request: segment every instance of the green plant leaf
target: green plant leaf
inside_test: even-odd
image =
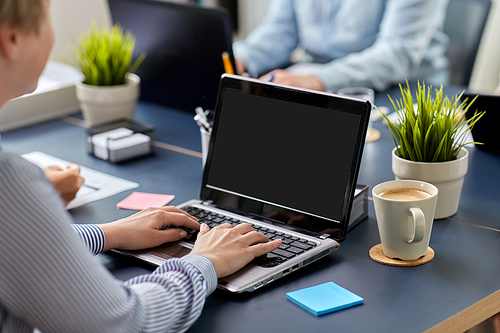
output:
[[[146,56],[143,52],[132,64],[132,58],[135,45],[135,37],[129,32],[124,32],[120,25],[116,24],[110,29],[104,28],[100,30],[95,20],[93,21],[91,27],[86,33],[82,33],[79,41],[75,48],[75,57],[76,65],[85,77],[84,83],[92,85],[116,85],[125,83],[125,75],[129,72],[135,72],[139,66],[144,60]]]
[[[461,148],[469,142],[466,142],[468,133],[482,116],[485,112],[476,112],[474,116],[465,121],[465,116],[475,99],[470,102],[466,100],[461,101],[462,93],[451,98],[443,95],[443,87],[434,90],[434,98],[432,94],[432,86],[427,86],[423,83],[418,82],[415,94],[416,110],[414,106],[414,99],[408,81],[406,81],[406,87],[399,85],[402,98],[393,100],[389,95],[390,100],[397,114],[397,121],[391,122],[386,115],[382,114],[388,125],[399,156],[402,158],[420,162],[440,162],[455,159]]]

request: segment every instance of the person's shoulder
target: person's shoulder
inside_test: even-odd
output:
[[[19,179],[27,180],[42,179],[43,177],[43,173],[41,169],[18,155],[11,153],[0,151],[0,181]]]
[[[0,206],[4,207],[9,204],[5,198],[10,198],[17,197],[16,203],[23,206],[23,210],[30,211],[31,207],[36,204],[40,207],[48,208],[52,208],[61,206],[61,199],[59,195],[54,189],[53,185],[46,179],[41,168],[18,155],[0,151]]]

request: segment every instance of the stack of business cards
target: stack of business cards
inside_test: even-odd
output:
[[[135,157],[145,155],[151,153],[151,138],[145,134],[135,133],[131,130],[124,127],[91,136],[91,142],[93,146],[93,153],[96,157],[114,162],[124,161]]]

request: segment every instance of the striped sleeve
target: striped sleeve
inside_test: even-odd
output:
[[[0,326],[11,332],[33,332],[34,326],[42,332],[185,332],[201,313],[206,296],[212,292],[217,282],[213,265],[206,257],[189,255],[181,259],[172,259],[151,274],[136,277],[126,282],[116,280],[104,266],[88,251],[97,252],[104,246],[98,228],[92,225],[76,227],[71,225],[71,218],[51,184],[46,181],[41,170],[19,157],[0,152],[0,254]]]
[[[93,224],[72,224],[73,227],[79,236],[82,241],[86,244],[92,254],[96,255],[102,252],[104,248],[105,244],[105,237],[103,231],[97,225]]]
[[[162,327],[168,327],[170,332],[184,332],[194,323],[201,313],[205,299],[214,289],[217,281],[213,264],[206,258],[192,253],[180,259],[171,259],[157,269],[153,274],[140,276],[127,281],[125,285],[136,291],[146,308],[147,314],[145,324],[146,331],[156,331]],[[166,292],[161,292],[163,288]]]

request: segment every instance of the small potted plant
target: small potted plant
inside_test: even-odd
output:
[[[140,92],[140,78],[133,73],[145,58],[145,54],[141,54],[133,63],[132,57],[135,46],[135,38],[130,32],[126,32],[117,24],[110,29],[104,28],[100,30],[95,21],[88,32],[82,34],[76,49],[76,66],[84,74],[84,81],[76,83],[76,94],[86,123],[89,127],[110,121],[126,117],[133,117]]]
[[[385,114],[381,113],[388,125],[396,147],[392,150],[392,168],[397,180],[404,179],[410,179],[426,181],[435,185],[439,189],[435,218],[439,219],[451,216],[457,212],[463,183],[468,166],[468,151],[464,146],[472,142],[467,142],[469,131],[482,116],[485,112],[477,112],[467,120],[465,114],[475,99],[470,102],[466,99],[461,101],[462,94],[449,98],[443,95],[443,88],[435,89],[435,98],[431,94],[432,86],[418,83],[416,94],[416,101],[414,101],[408,82],[405,90],[400,84],[402,98],[395,102],[389,97],[397,113],[397,120],[393,123]]]

